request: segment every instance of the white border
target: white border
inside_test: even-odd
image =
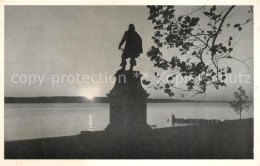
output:
[[[260,70],[260,66],[258,65],[260,61],[260,49],[259,51],[260,45],[259,39],[260,35],[260,26],[259,22],[260,8],[260,0],[187,0],[162,0],[158,1],[154,0],[120,0],[122,1],[114,0],[90,0],[86,1],[82,0],[20,0],[0,0],[0,69],[1,67],[0,74],[0,112],[0,159],[1,157],[0,165],[6,166],[9,165],[23,166],[34,165],[40,166],[45,165],[93,165],[116,165],[120,166],[127,165],[161,165],[166,166],[171,165],[176,165],[180,166],[187,165],[199,165],[197,166],[206,165],[229,166],[233,165],[240,166],[260,166],[260,159],[259,161],[260,153],[260,136],[259,134],[260,130],[259,103],[257,102],[260,98],[259,93],[259,76],[257,75]],[[4,160],[4,90],[4,6],[7,5],[148,5],[153,5],[157,4],[164,5],[254,5],[254,78],[254,160],[193,160],[189,159],[185,160],[115,160]]]

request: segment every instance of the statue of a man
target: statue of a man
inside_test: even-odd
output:
[[[135,31],[135,27],[132,23],[131,25],[130,23],[128,31],[125,32],[123,37],[119,45],[119,49],[121,49],[121,47],[126,41],[125,47],[123,51],[122,57],[122,61],[120,65],[123,68],[120,70],[125,71],[126,63],[127,65],[126,59],[130,58],[130,71],[133,71],[133,67],[136,66],[136,62],[135,58],[138,58],[140,55],[140,53],[143,53],[142,44],[142,39],[139,34]]]

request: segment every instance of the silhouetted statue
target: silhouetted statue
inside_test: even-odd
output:
[[[135,27],[132,23],[131,25],[130,23],[128,31],[125,32],[123,37],[119,45],[119,49],[121,49],[121,47],[126,41],[125,47],[123,51],[122,57],[122,61],[120,65],[123,68],[120,70],[124,71],[127,63],[126,60],[126,59],[130,58],[130,69],[128,70],[132,71],[134,66],[136,66],[136,62],[135,58],[138,58],[140,55],[140,53],[143,53],[142,44],[142,39],[139,34],[135,31]]]

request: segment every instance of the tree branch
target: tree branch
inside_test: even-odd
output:
[[[225,20],[227,16],[232,10],[235,6],[234,4],[233,6],[231,6],[224,16],[221,22],[215,35],[214,36],[212,44],[212,48],[214,46],[219,33],[220,33],[222,27]]]

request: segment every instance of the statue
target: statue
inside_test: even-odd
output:
[[[138,58],[143,51],[142,46],[142,40],[138,33],[136,32],[133,24],[130,24],[128,31],[125,32],[123,37],[119,45],[119,50],[126,41],[125,48],[123,51],[122,58],[122,62],[120,66],[123,68],[115,73],[116,80],[115,84],[112,90],[107,95],[109,99],[110,107],[110,122],[105,130],[107,134],[116,135],[118,134],[122,136],[124,135],[126,136],[134,134],[141,134],[145,132],[149,132],[151,128],[147,123],[147,99],[149,95],[146,91],[142,86],[141,81],[142,76],[139,71],[133,71],[133,67],[136,66],[135,58]],[[130,68],[127,72],[125,69],[127,63],[126,60],[130,58]]]
[[[136,66],[136,62],[135,58],[138,58],[140,55],[140,53],[143,53],[142,44],[142,39],[139,34],[135,31],[135,27],[132,23],[131,25],[130,23],[128,31],[125,32],[123,37],[119,45],[119,49],[121,49],[121,47],[126,41],[125,47],[122,54],[122,61],[120,65],[122,67],[121,70],[121,71],[125,71],[125,68],[127,64],[126,60],[129,58],[131,59],[130,62],[130,71],[133,71],[133,67]]]
[[[125,32],[122,40],[119,45],[119,50],[125,42],[125,48],[122,55],[122,64],[121,62],[122,69],[116,72],[115,76],[116,80],[115,84],[111,91],[107,95],[110,103],[109,116],[110,122],[105,129],[105,133],[109,136],[117,136],[126,138],[132,135],[140,135],[147,132],[151,132],[151,127],[147,123],[147,99],[149,95],[146,91],[142,86],[141,79],[142,75],[141,75],[140,71],[133,71],[133,67],[136,66],[135,58],[138,58],[143,51],[142,46],[142,39],[136,31],[135,33],[135,28],[133,24],[129,24],[129,30]],[[125,71],[126,63],[126,59],[130,58],[130,69],[127,71]]]

